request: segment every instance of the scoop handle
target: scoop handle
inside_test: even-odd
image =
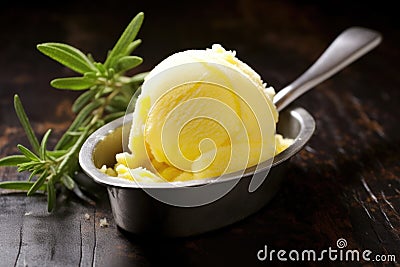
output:
[[[360,27],[351,27],[341,33],[310,68],[294,81],[290,84],[279,91],[275,96],[273,100],[276,106],[278,111],[280,111],[300,96],[339,71],[374,48],[380,43],[382,39],[381,34],[373,30]]]

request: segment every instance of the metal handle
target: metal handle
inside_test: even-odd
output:
[[[274,98],[274,103],[276,106],[278,111],[280,111],[293,101],[306,92],[318,84],[322,82],[336,73],[374,48],[380,43],[382,38],[380,33],[369,29],[358,27],[352,27],[341,33],[325,51],[320,57],[307,71],[294,81],[276,94]]]

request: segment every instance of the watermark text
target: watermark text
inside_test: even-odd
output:
[[[396,255],[392,254],[375,254],[370,250],[367,249],[362,251],[355,249],[346,249],[347,245],[347,239],[341,238],[336,241],[336,247],[329,247],[320,251],[312,250],[314,249],[296,250],[286,250],[282,249],[278,250],[268,248],[268,245],[264,245],[264,247],[257,252],[257,256],[258,260],[263,261],[272,261],[276,260],[281,261],[327,261],[350,261],[357,262],[361,261],[370,262],[396,262]]]

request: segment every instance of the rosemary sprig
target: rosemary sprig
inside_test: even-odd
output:
[[[51,133],[51,128],[47,131],[39,143],[18,95],[14,96],[14,108],[31,145],[31,149],[21,145],[17,146],[22,155],[12,155],[0,159],[0,166],[16,166],[19,172],[31,172],[27,181],[6,181],[0,183],[0,188],[20,190],[25,190],[29,196],[39,191],[47,192],[48,211],[52,211],[55,207],[56,197],[56,188],[63,186],[72,191],[78,196],[86,200],[86,198],[73,178],[79,169],[78,156],[81,146],[91,133],[106,123],[123,115],[132,96],[142,83],[146,73],[140,73],[131,77],[125,76],[126,72],[141,64],[143,60],[137,56],[131,56],[132,52],[140,45],[141,41],[135,39],[143,21],[144,13],[139,13],[131,21],[113,48],[109,53],[104,63],[96,62],[90,54],[86,55],[78,49],[67,44],[55,43],[45,43],[37,45],[38,50],[49,57],[81,75],[77,77],[58,78],[51,81],[51,85],[58,89],[86,91],[75,100],[72,109],[77,115],[65,133],[58,141],[52,150],[48,149],[47,141]]]

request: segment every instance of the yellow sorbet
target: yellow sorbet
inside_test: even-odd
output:
[[[173,54],[165,59],[152,70],[146,78],[142,86],[142,90],[135,105],[128,145],[130,152],[116,154],[117,163],[113,170],[102,168],[105,173],[127,179],[142,182],[182,181],[215,177],[253,166],[272,157],[287,148],[293,141],[276,134],[275,127],[278,120],[278,113],[272,101],[275,92],[272,87],[267,87],[256,72],[235,56],[235,52],[227,51],[221,46],[217,44],[210,49],[200,50],[189,50]]]

